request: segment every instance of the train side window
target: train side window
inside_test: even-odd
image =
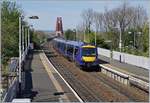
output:
[[[72,46],[68,46],[67,49],[67,53],[72,54],[73,54],[73,47]]]
[[[77,55],[79,51],[79,49],[77,48],[75,48],[75,55]]]
[[[63,48],[64,52],[66,49],[66,45],[67,44],[63,43]]]

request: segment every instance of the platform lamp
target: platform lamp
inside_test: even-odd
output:
[[[113,53],[112,44],[112,40],[107,40],[103,42],[110,44],[108,45],[110,45],[110,63],[111,65],[111,61],[113,58]]]
[[[28,30],[28,48],[30,45],[30,32],[29,31],[30,27]],[[39,17],[37,16],[33,16],[29,17],[29,19],[39,19]],[[32,27],[33,29],[33,25],[29,25]]]
[[[118,29],[119,33],[119,53],[120,51],[119,61],[122,62],[121,58],[122,46],[122,33],[121,28],[118,24],[118,26],[112,28],[117,29]]]
[[[18,85],[19,92],[19,96],[21,96],[21,84],[22,80],[21,80],[22,66],[22,47],[21,46],[22,42],[21,44],[22,40],[22,22],[24,18],[25,17],[21,15],[20,17],[19,15],[19,66],[18,75],[19,87]],[[37,16],[33,16],[29,17],[29,19],[39,19],[39,17]],[[28,35],[28,37],[29,37],[29,36]]]

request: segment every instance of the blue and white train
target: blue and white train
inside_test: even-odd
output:
[[[65,40],[60,38],[57,38],[53,39],[53,47],[63,55],[71,60],[75,61],[76,65],[80,66],[81,67],[98,67],[99,63],[98,62],[98,56],[97,47],[95,45],[87,44],[83,42],[75,41]]]

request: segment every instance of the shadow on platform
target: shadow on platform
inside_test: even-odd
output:
[[[39,93],[36,91],[32,91],[33,87],[32,76],[33,68],[32,70],[31,65],[33,58],[33,53],[31,52],[28,56],[26,62],[24,66],[25,74],[25,81],[23,82],[25,82],[24,86],[25,84],[24,89],[22,93],[22,97],[25,98],[30,98],[31,100]]]

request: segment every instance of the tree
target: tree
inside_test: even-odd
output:
[[[18,33],[19,27],[19,23],[18,21],[19,17],[22,13],[21,9],[17,6],[15,2],[5,1],[3,1],[1,5],[2,6],[1,13],[2,29],[1,27],[2,31],[2,62],[3,64],[7,64],[7,62],[9,59],[9,58],[13,57],[18,56],[19,52],[18,54],[18,49],[19,35],[19,31]]]
[[[148,39],[149,33],[149,23],[146,23],[143,27],[143,32],[142,30],[143,35],[142,33],[143,37],[142,40],[143,40],[142,44],[143,48],[143,51],[148,54],[145,54],[148,56],[149,53],[148,52],[150,48],[149,47],[149,37]]]
[[[97,35],[97,39],[96,40],[97,46],[102,48],[109,49],[110,49],[110,44],[109,46],[106,42],[105,44],[105,39],[103,38],[99,35]],[[94,38],[95,35],[96,34],[92,33],[90,35],[90,43],[93,44],[95,43],[95,36]]]
[[[86,30],[85,33],[90,33],[91,31],[91,26],[93,22],[93,9],[86,9],[88,10],[84,10],[81,15],[83,19],[83,21],[85,25]]]
[[[138,55],[142,55],[148,52],[148,31],[149,27],[147,26],[149,22],[148,21],[148,17],[146,11],[143,7],[139,6],[134,7],[129,5],[126,1],[119,6],[110,10],[109,11],[106,7],[104,13],[100,13],[91,9],[88,9],[83,11],[81,17],[82,15],[83,23],[85,25],[79,26],[86,29],[83,30],[86,32],[82,33],[81,34],[81,35],[86,34],[87,36],[86,35],[86,40],[88,40],[87,38],[92,39],[91,37],[92,33],[91,34],[92,30],[91,26],[94,25],[97,36],[99,34],[104,37],[105,37],[104,40],[111,40],[112,42],[112,48],[115,50],[119,50],[119,41],[120,33],[121,31],[122,39],[121,37],[122,43],[122,47],[123,49],[127,47],[128,47],[127,52],[129,52]],[[135,45],[133,45],[133,43],[135,40]],[[129,32],[132,32],[130,35]]]
[[[34,44],[35,49],[36,48],[39,48],[41,44],[45,42],[47,37],[45,33],[42,31],[37,31],[31,30],[30,32],[31,36],[31,40]]]
[[[76,32],[70,29],[69,29],[65,31],[65,39],[68,40],[75,40],[76,38]]]
[[[101,13],[95,12],[93,14],[93,21],[95,26],[96,32],[97,35],[98,31],[102,31],[102,27],[103,19],[103,15]]]

